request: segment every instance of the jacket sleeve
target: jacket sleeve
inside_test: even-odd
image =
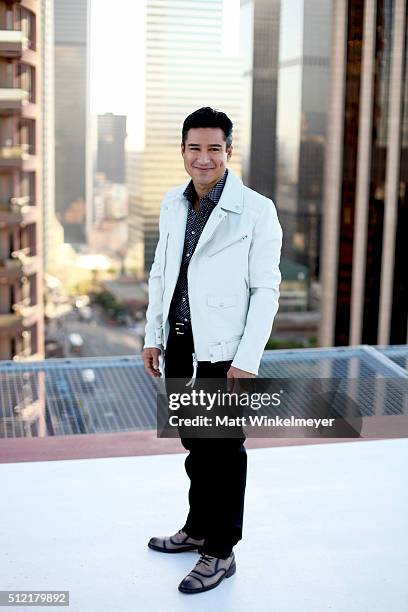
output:
[[[161,274],[161,263],[160,259],[163,254],[164,241],[166,237],[164,232],[163,211],[164,198],[161,205],[159,224],[159,239],[156,247],[154,260],[150,272],[148,282],[148,307],[146,313],[145,340],[143,348],[158,348],[162,349],[162,327],[163,305],[163,292]]]
[[[282,242],[282,229],[279,222],[275,206],[271,199],[265,199],[265,205],[255,224],[249,255],[249,288],[250,292],[249,305],[244,332],[233,361],[232,366],[257,375],[264,348],[270,336],[274,319],[278,309],[279,295],[279,287],[281,280],[281,275],[279,267]]]

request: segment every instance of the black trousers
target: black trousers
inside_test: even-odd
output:
[[[205,539],[201,552],[220,558],[226,558],[231,554],[233,546],[242,538],[242,534],[247,465],[247,456],[244,444],[245,438],[181,438],[182,445],[189,451],[185,461],[185,468],[190,481],[189,496],[189,511],[183,530],[194,539]],[[194,347],[191,331],[179,336],[172,327],[165,352],[165,379],[180,378],[190,379],[193,373],[192,355]],[[232,361],[214,362],[198,362],[197,378],[225,378]]]

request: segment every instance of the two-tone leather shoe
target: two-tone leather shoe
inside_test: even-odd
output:
[[[170,553],[177,553],[195,550],[202,546],[204,542],[204,539],[199,540],[192,538],[181,529],[174,535],[167,537],[152,537],[148,543],[148,547],[159,552]]]
[[[193,594],[207,591],[216,587],[220,584],[223,579],[232,576],[236,571],[236,564],[233,551],[230,556],[226,559],[210,556],[203,553],[192,571],[185,577],[179,585],[178,589],[183,593]]]

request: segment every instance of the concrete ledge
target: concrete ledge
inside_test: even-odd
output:
[[[53,436],[41,438],[24,438],[4,439],[0,441],[0,463],[8,463],[98,458],[184,453],[185,449],[178,438],[157,438],[155,429],[146,431],[58,436]],[[358,441],[362,439],[336,438],[248,438],[245,443],[247,449],[321,444],[342,442]]]

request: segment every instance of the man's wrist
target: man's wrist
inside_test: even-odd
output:
[[[252,374],[256,376],[258,375],[258,369],[260,368],[256,368],[252,365],[248,365],[241,363],[237,363],[234,361],[232,361],[231,366],[232,367],[243,371],[249,374]]]

